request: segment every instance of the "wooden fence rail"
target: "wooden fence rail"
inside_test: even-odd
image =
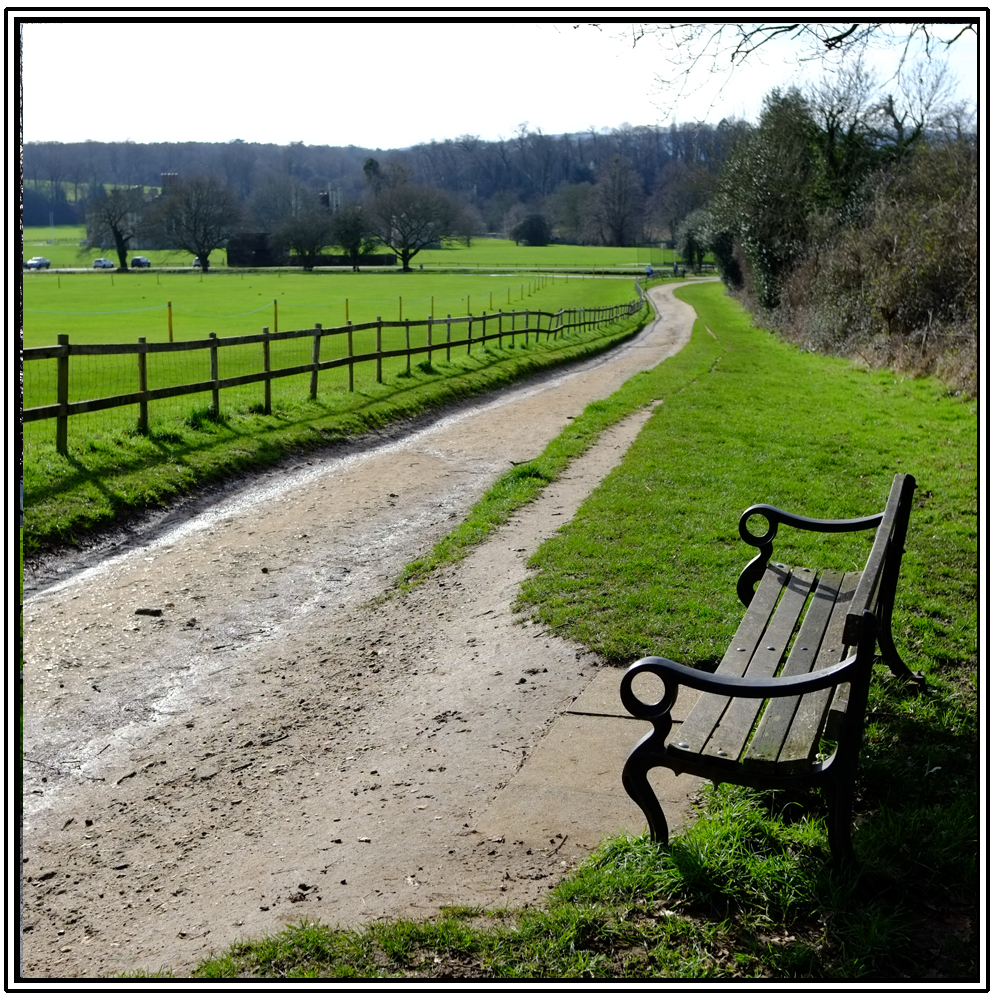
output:
[[[56,449],[66,454],[68,421],[71,416],[124,406],[138,405],[137,429],[144,434],[148,429],[148,404],[157,400],[211,391],[213,412],[218,415],[220,390],[263,381],[263,413],[271,413],[271,383],[276,379],[310,373],[310,398],[317,398],[320,372],[347,366],[349,391],[354,392],[354,367],[360,364],[375,363],[376,380],[381,383],[384,359],[405,357],[409,372],[411,356],[425,353],[429,363],[434,351],[444,351],[449,361],[452,349],[466,348],[468,354],[474,346],[510,338],[511,347],[521,338],[526,345],[534,337],[558,338],[574,330],[592,330],[636,313],[643,305],[642,298],[614,306],[562,310],[557,313],[533,310],[417,320],[384,321],[379,317],[373,322],[330,328],[275,332],[219,338],[213,332],[205,339],[181,342],[151,343],[140,337],[136,344],[70,344],[68,335],[58,334],[56,346],[23,349],[23,363],[56,359],[56,402],[22,410],[22,421],[56,420]],[[70,358],[90,355],[135,355],[137,360],[137,391],[71,402],[69,398]],[[147,360],[150,354],[208,351],[208,379],[152,389],[147,386]],[[219,352],[236,346],[261,344],[262,370],[225,378],[219,378]],[[276,342],[312,337],[312,355],[309,363],[272,369],[270,346]],[[323,339],[343,336],[346,350],[343,356],[324,361],[320,360]],[[375,352],[354,354],[357,333],[375,330]],[[403,329],[406,347],[383,350],[383,332]],[[426,328],[426,344],[411,344],[411,330]],[[445,338],[435,343],[433,328],[444,326]],[[453,327],[465,336],[452,337]]]

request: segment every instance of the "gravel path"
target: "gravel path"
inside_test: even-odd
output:
[[[275,470],[226,495],[215,495],[88,554],[51,560],[26,575],[22,974],[29,977],[107,977],[133,968],[185,970],[240,937],[272,933],[301,918],[348,924],[384,915],[427,916],[444,904],[520,905],[536,901],[595,840],[568,830],[546,850],[522,838],[479,832],[485,814],[555,722],[601,668],[596,656],[509,612],[528,558],[617,463],[649,413],[639,413],[610,431],[535,502],[465,560],[405,595],[385,592],[402,567],[457,524],[489,483],[512,464],[533,458],[585,406],[681,348],[689,336],[694,312],[663,287],[652,290],[661,316],[636,339],[606,356],[468,406],[364,451],[326,453]]]

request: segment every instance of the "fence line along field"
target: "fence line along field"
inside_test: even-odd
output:
[[[171,295],[186,281],[192,310],[136,306],[151,288],[148,275],[120,275],[116,295],[101,294],[90,275],[64,275],[57,285],[48,274],[25,296],[24,445],[26,452],[46,445],[65,452],[103,434],[159,428],[172,421],[218,418],[222,389],[224,410],[270,413],[272,384],[279,399],[314,399],[347,392],[382,395],[384,381],[408,376],[416,363],[426,372],[453,361],[456,351],[503,352],[514,346],[545,350],[550,342],[592,338],[596,328],[635,312],[638,301],[634,281],[554,278],[547,274],[495,290],[485,278],[437,275],[392,282],[392,290],[404,285],[411,295],[386,297],[387,276],[339,276],[335,282],[301,274],[270,278],[258,294],[277,289],[280,296],[253,310],[238,311],[257,290],[235,275],[222,273],[192,283],[189,276],[175,276]],[[274,316],[322,315],[340,314],[349,322],[303,324],[292,330],[274,330]],[[333,283],[339,291],[357,291],[352,300],[317,302],[316,291],[328,291]],[[411,302],[420,319],[398,320]],[[94,305],[134,306],[130,309],[82,309]],[[194,320],[203,324],[199,336],[192,336]],[[57,310],[40,308],[52,304],[75,307]],[[75,332],[51,334],[52,326]],[[413,288],[431,294],[414,297]]]
[[[337,328],[271,333],[265,329],[261,335],[220,339],[211,333],[208,340],[149,345],[143,337],[134,345],[70,345],[68,335],[60,335],[56,348],[27,348],[23,353],[24,362],[56,362],[56,402],[25,407],[21,416],[25,423],[55,419],[56,451],[67,454],[69,417],[128,406],[138,405],[137,432],[149,432],[149,403],[211,392],[210,417],[220,416],[220,391],[263,382],[262,401],[248,404],[244,397],[239,403],[269,416],[272,411],[272,381],[309,374],[309,399],[317,399],[320,373],[343,367],[347,369],[347,392],[355,392],[355,370],[362,365],[369,382],[373,363],[376,383],[383,384],[386,364],[405,363],[405,376],[410,376],[413,357],[426,354],[425,371],[431,371],[435,353],[444,353],[445,364],[451,362],[453,350],[471,354],[475,344],[485,351],[488,344],[508,347],[539,345],[544,332],[545,343],[600,329],[642,309],[641,294],[631,301],[611,306],[545,312],[541,310],[488,314],[421,321],[383,321]],[[137,389],[96,397],[78,389],[80,385],[91,386],[105,369],[105,359],[134,356]],[[207,353],[209,378],[183,379],[191,367],[175,360],[199,352],[203,376]],[[89,359],[97,364],[71,387],[71,374]],[[305,345],[311,345],[310,361],[299,361]],[[151,379],[150,359],[163,359]],[[272,366],[273,349],[280,359]],[[255,346],[261,350],[255,363]],[[70,358],[78,360],[71,369]]]

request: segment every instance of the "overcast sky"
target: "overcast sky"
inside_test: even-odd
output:
[[[772,87],[803,83],[820,72],[820,66],[796,67],[789,49],[776,44],[728,80],[721,73],[677,103],[659,79],[671,72],[660,40],[648,36],[633,46],[628,23],[590,24],[474,21],[427,23],[294,21],[287,13],[267,21],[165,21],[171,13],[158,10],[147,20],[23,24],[23,140],[231,141],[349,145],[387,149],[472,134],[490,140],[515,134],[521,122],[549,134],[600,128],[741,117],[755,119],[764,94]],[[976,102],[978,41],[969,36],[953,48],[950,61],[963,98]],[[878,68],[887,77],[896,66],[892,59],[883,59]]]

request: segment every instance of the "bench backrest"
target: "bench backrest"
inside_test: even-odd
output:
[[[845,646],[856,646],[861,638],[864,611],[873,611],[881,627],[888,628],[893,605],[915,487],[915,478],[908,474],[897,474],[894,479],[885,510],[866,564],[847,615],[843,636]]]

